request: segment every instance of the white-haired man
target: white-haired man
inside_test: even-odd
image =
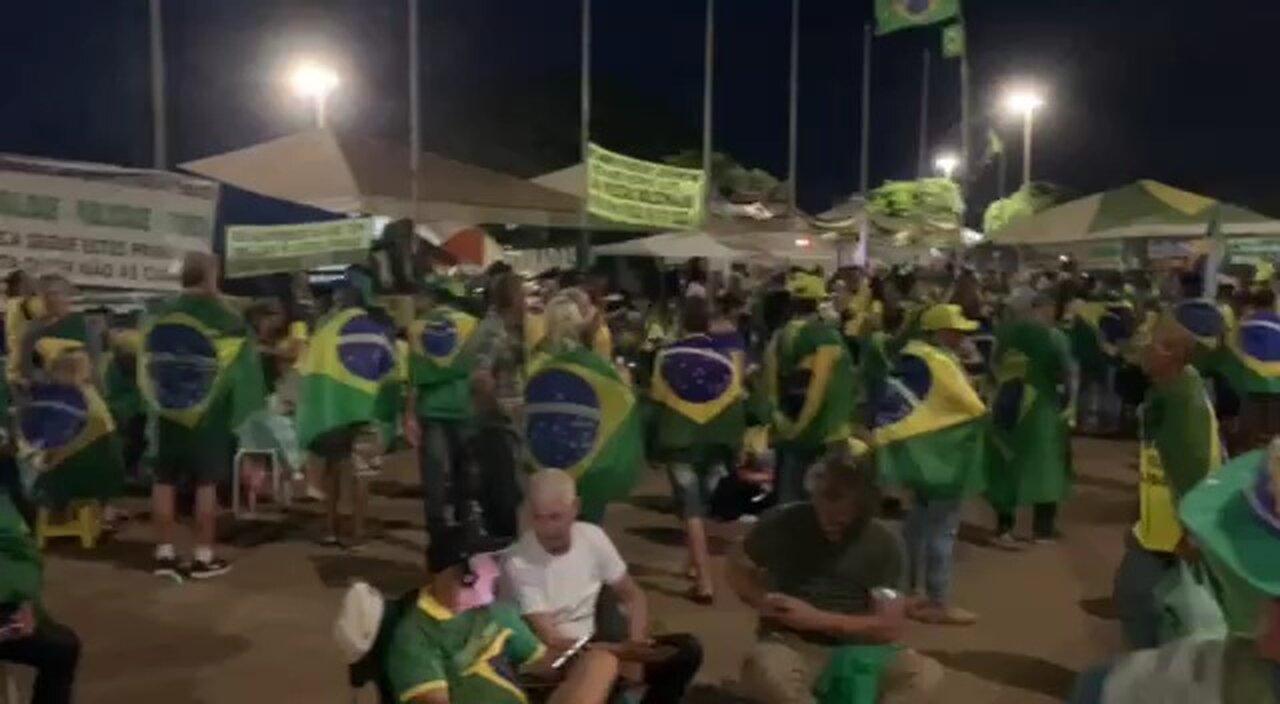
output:
[[[700,643],[690,635],[669,635],[651,638],[648,631],[648,609],[645,594],[628,573],[626,565],[607,534],[597,526],[577,521],[580,504],[573,478],[562,470],[546,469],[533,474],[528,487],[526,509],[531,528],[507,552],[503,565],[504,585],[539,638],[553,648],[567,648],[582,637],[600,641],[596,626],[597,603],[602,589],[609,586],[627,617],[627,643],[596,646],[613,650],[624,660],[623,677],[647,688],[642,703],[651,704],[679,702],[703,661]]]

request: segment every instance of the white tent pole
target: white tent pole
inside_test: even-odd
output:
[[[421,142],[420,105],[420,37],[419,0],[407,0],[408,4],[409,61],[408,74],[410,110],[409,118],[410,138],[410,171],[413,218],[416,228],[419,212],[419,190]]]

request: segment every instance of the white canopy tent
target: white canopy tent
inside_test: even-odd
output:
[[[746,257],[750,254],[727,246],[708,234],[699,232],[671,232],[592,248],[593,254],[599,256],[651,257],[672,260],[686,260],[696,258],[704,258],[714,260],[734,260]]]
[[[181,164],[183,169],[259,194],[337,212],[412,218],[416,221],[457,221],[471,223],[502,223],[552,227],[578,226],[580,199],[516,177],[450,159],[428,152],[421,154],[415,201],[409,149],[399,145],[367,138],[339,134],[325,128],[301,132],[231,152]]]

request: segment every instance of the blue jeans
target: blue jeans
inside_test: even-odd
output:
[[[1156,586],[1176,564],[1176,558],[1170,553],[1159,553],[1150,551],[1142,547],[1129,531],[1126,535],[1126,550],[1115,577],[1113,587],[1113,601],[1116,607],[1126,641],[1131,649],[1138,650],[1158,647],[1161,610],[1155,596]]]
[[[925,499],[917,496],[911,509],[904,521],[902,530],[908,558],[908,590],[915,593],[922,585],[929,601],[937,605],[946,605],[951,581],[954,547],[959,528],[961,502],[957,499]]]
[[[439,420],[418,417],[422,435],[419,451],[419,465],[424,506],[425,524],[429,533],[434,534],[445,526],[458,520],[467,510],[466,502],[473,499],[474,483],[469,474],[472,468],[469,466],[463,428],[460,421]]]

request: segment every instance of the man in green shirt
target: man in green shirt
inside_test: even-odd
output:
[[[1176,511],[1181,498],[1222,462],[1217,423],[1202,379],[1190,363],[1196,344],[1199,328],[1212,324],[1212,304],[1204,303],[1210,308],[1183,305],[1155,325],[1149,345],[1144,349],[1142,364],[1152,384],[1142,410],[1139,500],[1141,518],[1126,538],[1126,552],[1115,579],[1113,596],[1129,645],[1135,649],[1156,647],[1160,609],[1153,594],[1158,583],[1176,566],[1177,554],[1186,548]]]
[[[72,630],[53,621],[44,611],[40,602],[42,571],[40,556],[26,523],[20,515],[6,492],[0,491],[0,662],[11,662],[33,667],[37,672],[32,701],[41,704],[69,704],[72,700],[72,691],[80,650],[80,641]]]
[[[454,527],[433,536],[427,555],[432,576],[414,600],[397,601],[399,609],[385,618],[383,628],[391,629],[382,663],[390,690],[398,702],[414,704],[527,704],[528,700],[516,673],[525,670],[551,672],[560,653],[550,652],[535,636],[513,605],[492,602],[491,586],[478,581],[482,561],[492,561],[491,555],[475,555],[466,547],[465,528]],[[604,704],[617,672],[617,658],[602,650],[586,650],[577,656],[586,662],[567,671],[571,674],[556,687],[547,704]],[[496,575],[496,564],[483,571]]]

